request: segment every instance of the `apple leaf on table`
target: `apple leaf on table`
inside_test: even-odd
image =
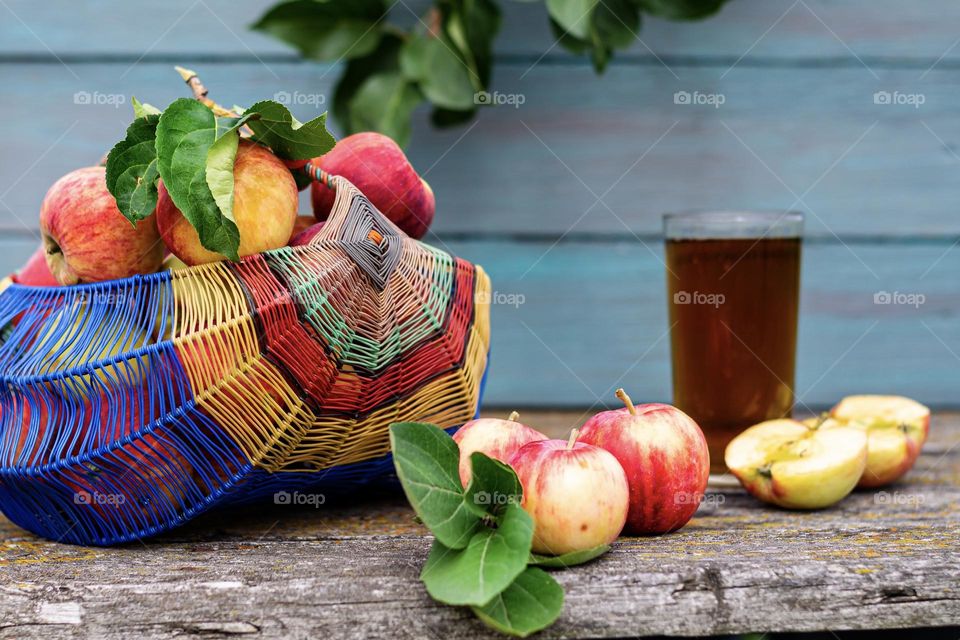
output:
[[[433,425],[420,423],[397,423],[390,426],[390,441],[397,473],[409,502],[423,522],[434,534],[439,543],[450,549],[465,549],[480,525],[480,517],[468,508],[463,497],[463,489],[459,476],[459,449],[451,437],[441,429]]]
[[[559,616],[562,611],[564,599],[563,588],[548,574],[542,570],[534,567],[529,567],[517,577],[513,583],[484,606],[472,607],[473,613],[487,625],[503,633],[519,637],[526,637],[551,625]]]
[[[255,103],[243,113],[250,120],[246,123],[254,133],[254,140],[272,149],[278,157],[293,160],[309,159],[323,155],[335,146],[335,140],[326,128],[326,113],[305,123],[300,123],[289,111],[286,107],[277,102],[268,100]]]
[[[158,120],[156,144],[159,173],[173,202],[198,233],[202,245],[209,250],[219,253],[235,261],[239,260],[239,232],[231,210],[222,211],[207,182],[207,160],[211,148],[217,140],[218,129],[217,118],[209,107],[195,100],[182,98],[169,105]]]
[[[526,569],[533,537],[533,520],[518,504],[508,504],[495,528],[485,527],[474,535],[465,549],[457,550],[448,548],[436,541],[420,576],[433,599],[452,605],[484,605],[505,589]]]
[[[531,554],[529,564],[547,568],[566,568],[587,563],[603,555],[610,550],[611,545],[607,544],[603,544],[592,548],[580,551],[575,551],[557,556],[553,556],[536,554]]]
[[[155,144],[156,130],[160,115],[154,114],[137,115],[127,129],[125,138],[116,144],[109,153],[106,168],[106,186],[117,201],[117,205],[121,213],[134,224],[150,216],[156,208],[158,193],[157,182],[159,177]]]
[[[480,452],[474,452],[470,457],[472,470],[471,480],[464,494],[465,504],[480,517],[497,516],[502,514],[508,504],[521,504],[523,492],[519,479],[511,467]]]

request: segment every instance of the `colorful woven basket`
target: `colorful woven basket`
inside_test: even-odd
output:
[[[348,181],[334,176],[326,182],[337,194],[331,218],[311,244],[254,255],[238,263],[220,263],[102,283],[66,288],[7,287],[0,298],[0,508],[15,524],[48,538],[79,544],[110,545],[142,538],[170,529],[214,507],[290,492],[345,492],[390,473],[388,426],[395,421],[429,421],[450,429],[474,417],[479,406],[489,349],[489,280],[481,268],[405,236]]]

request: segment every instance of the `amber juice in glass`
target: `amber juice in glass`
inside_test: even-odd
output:
[[[742,430],[764,420],[790,416],[794,401],[794,380],[799,299],[802,214],[792,212],[782,213],[694,212],[664,216],[664,224],[672,362],[673,403],[700,424],[709,445],[712,472],[725,472],[723,457],[726,445]]]

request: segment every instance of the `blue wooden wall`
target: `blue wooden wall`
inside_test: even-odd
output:
[[[524,96],[521,107],[490,107],[469,127],[434,131],[419,113],[409,154],[436,190],[440,210],[431,242],[486,266],[503,303],[494,307],[494,355],[489,406],[583,406],[609,400],[614,387],[624,384],[638,400],[669,400],[669,356],[659,217],[665,211],[693,208],[794,208],[807,212],[798,390],[803,404],[816,409],[852,392],[900,392],[938,406],[957,406],[960,392],[960,108],[960,3],[948,0],[906,3],[901,0],[735,0],[714,19],[693,24],[647,20],[637,44],[598,79],[586,62],[552,45],[542,4],[504,1],[505,19],[495,77],[496,91]],[[0,7],[0,273],[16,268],[37,244],[38,207],[47,186],[66,171],[95,162],[122,134],[130,118],[129,104],[75,104],[76,92],[139,98],[159,105],[186,94],[171,65],[196,67],[220,102],[245,104],[282,90],[330,98],[338,69],[300,61],[280,44],[245,29],[266,4],[244,0],[171,0],[146,6],[136,2],[6,0]],[[876,305],[873,296],[881,291],[923,294],[923,305]],[[722,95],[721,106],[675,104],[676,92]],[[877,104],[875,93],[884,91],[905,104]],[[413,15],[402,2],[394,10],[407,21]],[[305,105],[293,109],[305,119],[313,114]]]

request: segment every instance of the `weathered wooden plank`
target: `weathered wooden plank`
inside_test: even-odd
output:
[[[615,67],[599,80],[587,69],[539,65],[521,80],[526,65],[502,65],[498,71],[498,91],[525,96],[522,107],[486,108],[473,127],[433,131],[420,112],[410,154],[435,188],[440,208],[435,229],[450,233],[605,234],[622,236],[659,231],[661,212],[690,208],[796,208],[810,212],[808,232],[815,235],[959,235],[960,223],[952,204],[960,200],[960,158],[951,145],[960,138],[960,124],[955,116],[960,79],[951,71],[935,71],[919,82],[917,70],[888,70],[879,83],[863,69],[738,69],[721,80],[718,69],[683,69],[679,80],[662,67]],[[128,121],[130,96],[162,104],[184,95],[183,85],[166,64],[125,65],[84,65],[80,81],[58,65],[20,66],[0,65],[7,83],[1,108],[5,145],[0,164],[0,230],[32,229],[46,187],[65,172],[96,161],[122,134]],[[303,100],[328,98],[334,75],[327,66],[270,63],[237,65],[205,64],[202,71],[215,96],[225,102],[246,104],[282,90]],[[926,102],[920,107],[873,104],[875,90],[921,92]],[[675,91],[723,94],[722,107],[673,104]],[[316,108],[303,103],[293,108],[303,118],[316,112]],[[76,92],[86,92],[96,104],[75,104]],[[107,102],[125,100],[119,108]]]
[[[494,282],[492,368],[488,383],[487,406],[583,406],[610,401],[616,385],[626,385],[635,397],[649,401],[670,399],[669,348],[664,271],[659,241],[649,240],[646,247],[633,239],[614,243],[565,242],[555,246],[548,242],[459,241],[435,239],[434,244],[485,266]],[[812,408],[830,406],[844,394],[868,392],[901,393],[936,406],[956,406],[960,347],[960,249],[947,243],[850,245],[811,243],[805,247],[797,383],[801,403]],[[0,273],[6,273],[24,260],[36,245],[32,240],[0,243]],[[874,293],[885,292],[924,295],[922,305],[874,304]]]
[[[400,496],[325,505],[321,511],[277,507],[208,515],[163,539],[121,549],[86,549],[43,542],[0,519],[0,563],[7,579],[0,593],[0,638],[166,638],[179,636],[276,638],[340,637],[457,638],[493,637],[465,611],[431,602],[417,579],[430,542]],[[648,635],[706,635],[751,632],[929,627],[955,624],[960,616],[958,589],[960,516],[960,421],[955,415],[935,415],[926,449],[906,481],[882,491],[858,491],[834,508],[812,513],[791,512],[765,507],[735,488],[710,492],[694,519],[679,533],[654,538],[623,538],[607,556],[592,564],[556,574],[567,592],[564,614],[542,637],[622,637]],[[578,419],[576,414],[526,414],[526,420],[557,436]]]
[[[868,64],[884,65],[885,59],[902,58],[929,65],[943,55],[948,63],[957,59],[955,24],[960,17],[960,7],[948,0],[928,0],[922,3],[905,3],[894,0],[856,0],[839,3],[828,0],[739,0],[730,3],[717,15],[700,23],[676,23],[655,19],[646,19],[640,36],[644,44],[634,45],[630,57],[651,57],[647,47],[661,56],[699,56],[724,58],[716,63],[728,65],[747,52],[750,60],[846,59],[846,63],[859,64],[851,53],[870,59]],[[271,3],[252,0],[207,0],[200,2],[173,0],[151,8],[150,20],[145,20],[138,4],[97,0],[80,4],[63,0],[43,4],[22,0],[7,0],[0,28],[0,54],[50,55],[50,49],[62,57],[85,55],[163,56],[186,53],[245,57],[286,55],[291,49],[246,29]],[[505,20],[496,48],[503,55],[536,58],[548,51],[548,58],[570,58],[560,47],[554,46],[542,2],[500,2]],[[412,22],[428,3],[424,0],[411,0],[394,5],[392,18],[401,23]]]

